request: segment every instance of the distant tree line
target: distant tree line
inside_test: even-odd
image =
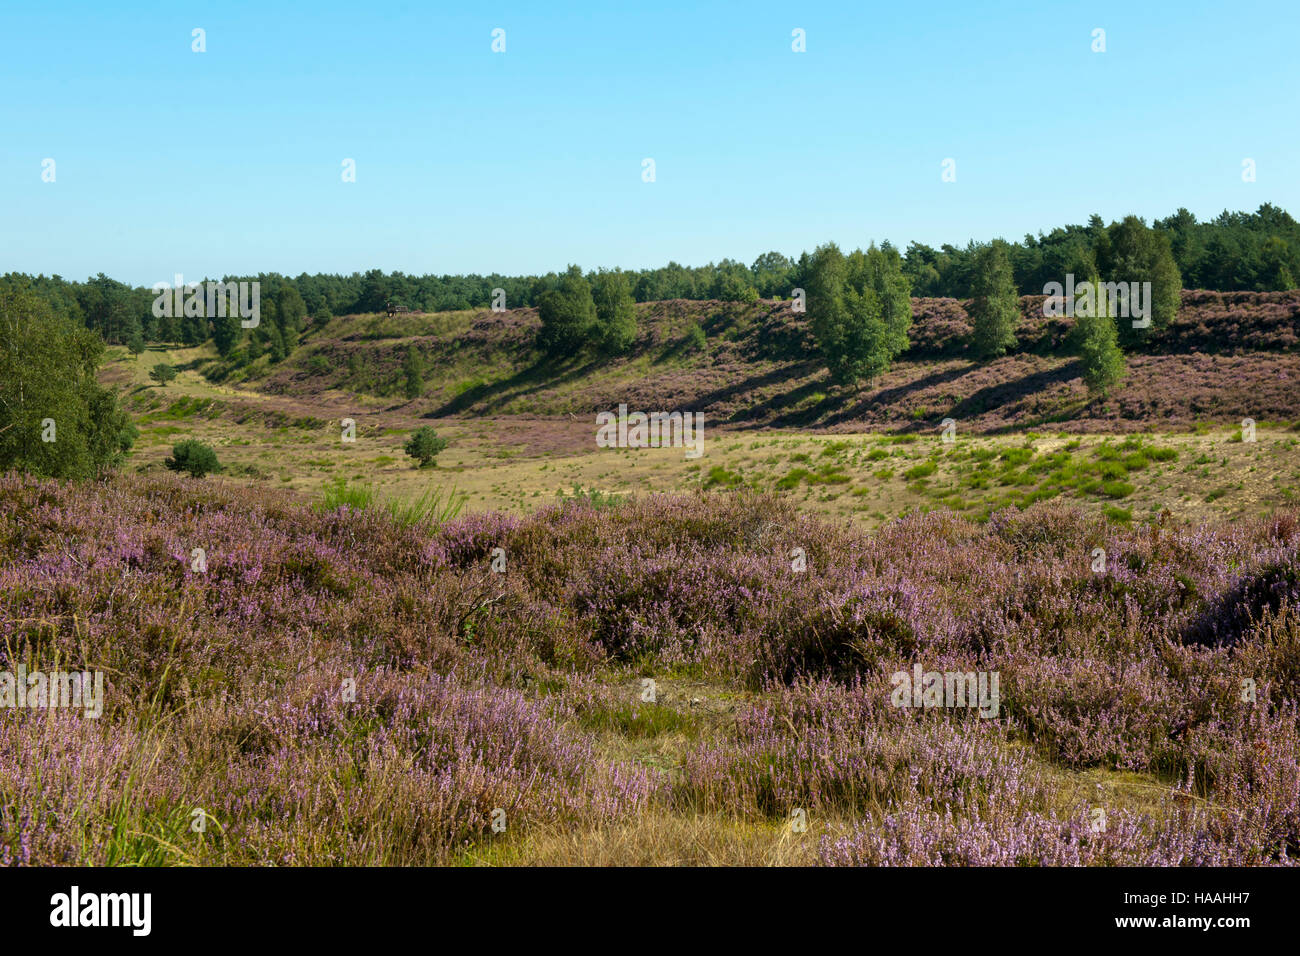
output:
[[[1134,216],[1108,226],[1095,214],[1086,225],[1070,225],[1004,244],[1014,287],[1019,294],[1040,294],[1047,282],[1060,281],[1066,275],[1108,274],[1125,265],[1136,234],[1152,233],[1167,244],[1184,287],[1223,291],[1274,291],[1300,286],[1300,224],[1284,210],[1266,203],[1254,213],[1226,212],[1203,224],[1184,208],[1149,226]],[[506,308],[540,306],[542,296],[562,284],[573,270],[540,276],[468,275],[417,276],[373,270],[344,276],[327,274],[227,276],[224,281],[261,281],[263,318],[270,316],[275,327],[248,339],[253,352],[291,353],[304,318],[383,311],[389,303],[424,312],[490,307],[494,289],[504,290]],[[57,277],[7,275],[4,280],[26,282],[58,312],[98,332],[110,344],[129,345],[133,341],[195,344],[217,335],[218,348],[239,338],[200,319],[156,319],[152,314],[153,291],[126,285],[101,274],[82,283]],[[729,259],[692,268],[673,262],[656,269],[617,271],[635,303],[675,298],[747,302],[790,297],[792,289],[806,286],[811,255],[807,251],[796,259],[769,251],[749,265]],[[977,258],[988,243],[970,242],[964,247],[909,244],[898,260],[914,296],[968,298],[976,295]],[[582,274],[594,288],[605,269]]]
[[[1275,205],[1264,204],[1254,213],[1224,212],[1211,221],[1200,223],[1186,208],[1152,223],[1148,231],[1166,241],[1184,288],[1224,291],[1277,291],[1296,288],[1300,270],[1300,223]],[[1098,271],[1104,274],[1123,264],[1127,237],[1146,228],[1136,216],[1108,226],[1095,214],[1086,226],[1068,225],[1006,246],[1015,287],[1020,294],[1041,294],[1045,285],[1071,272],[1079,278]],[[969,243],[964,249],[945,244],[939,250],[913,241],[904,254],[904,271],[912,281],[913,296],[970,298],[981,244]]]

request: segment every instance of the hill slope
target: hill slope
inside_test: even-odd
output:
[[[960,302],[950,299],[915,299],[912,347],[888,373],[859,392],[833,387],[814,358],[806,320],[785,302],[731,303],[676,300],[638,305],[640,334],[630,355],[607,360],[547,361],[531,346],[539,323],[536,310],[337,318],[309,333],[302,348],[279,368],[256,371],[250,385],[272,395],[309,399],[331,392],[386,399],[401,395],[402,361],[413,344],[429,370],[424,393],[403,410],[424,417],[590,416],[625,402],[634,410],[698,410],[715,426],[821,429],[932,429],[949,416],[973,433],[1055,424],[1083,432],[1190,426],[1194,422],[1289,421],[1300,415],[1300,293],[1223,293],[1186,291],[1177,321],[1153,338],[1147,351],[1131,355],[1128,379],[1104,403],[1089,400],[1067,342],[1073,320],[1042,316],[1043,296],[1024,297],[1017,351],[993,362],[977,363],[968,356],[969,321]],[[693,348],[689,333],[696,324],[706,333],[704,348]]]

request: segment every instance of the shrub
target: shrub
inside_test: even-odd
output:
[[[801,468],[796,468],[775,483],[775,488],[779,490],[790,490],[795,488],[806,478],[811,474],[807,469]]]
[[[702,486],[707,489],[717,486],[725,488],[732,488],[740,484],[742,479],[739,474],[729,471],[724,466],[714,466],[710,470]]]
[[[1132,484],[1122,481],[1106,481],[1101,486],[1101,490],[1102,494],[1108,497],[1117,499],[1126,497],[1132,494],[1135,489]]]
[[[407,455],[417,460],[419,467],[425,467],[433,463],[438,454],[448,445],[448,440],[437,436],[436,432],[431,426],[423,426],[412,434],[404,446],[404,450]]]
[[[160,385],[165,387],[168,383],[176,378],[177,374],[176,370],[168,364],[164,363],[159,363],[154,365],[149,374],[151,379]]]
[[[222,469],[215,452],[211,447],[195,439],[188,439],[173,446],[172,456],[165,460],[166,467],[174,471],[184,472],[196,478],[200,478],[210,473],[219,473]]]
[[[706,348],[707,338],[705,333],[701,326],[697,323],[693,323],[687,330],[685,337],[685,341],[688,348],[694,351],[702,351]]]

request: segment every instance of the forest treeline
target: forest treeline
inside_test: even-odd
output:
[[[1134,216],[1107,226],[1094,214],[1086,225],[1070,225],[1004,244],[1015,288],[1021,294],[1041,294],[1047,282],[1060,282],[1068,272],[1078,277],[1114,274],[1125,232],[1149,231],[1167,244],[1185,288],[1225,291],[1278,291],[1297,287],[1300,274],[1300,224],[1284,210],[1267,203],[1253,213],[1226,211],[1211,221],[1199,222],[1185,208],[1148,226]],[[567,271],[538,276],[470,275],[417,276],[372,270],[345,276],[328,274],[225,276],[225,280],[261,281],[263,334],[251,337],[252,348],[277,358],[290,352],[307,317],[326,318],[335,315],[383,311],[388,304],[425,312],[489,307],[496,289],[504,290],[506,308],[541,305],[543,296],[566,282]],[[196,344],[223,333],[203,320],[154,316],[151,308],[155,295],[150,289],[125,285],[102,274],[83,282],[9,274],[2,281],[27,285],[57,311],[97,332],[110,344],[165,342]],[[672,262],[661,268],[622,272],[635,302],[679,299],[749,301],[790,297],[793,289],[809,287],[811,251],[794,258],[768,251],[749,265],[729,259],[693,268]],[[979,291],[980,258],[992,242],[934,248],[914,241],[897,253],[912,296],[970,299]],[[586,272],[587,281],[596,281],[603,270]],[[893,248],[886,242],[880,246],[888,255]]]

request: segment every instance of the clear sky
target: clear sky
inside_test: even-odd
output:
[[[207,275],[279,272],[537,273],[579,265],[636,267],[753,258],[771,248],[793,255],[832,239],[849,248],[880,240],[965,243],[1132,213],[1150,220],[1185,206],[1202,218],[1271,201],[1300,216],[1299,3],[1110,2],[653,2],[645,3],[141,2],[9,3],[0,8],[0,269],[83,279],[100,271],[137,285]],[[806,53],[791,52],[793,29],[806,30]],[[1256,160],[1257,182],[1241,181],[1244,158]],[[491,52],[493,29],[505,29],[506,52]],[[206,30],[206,53],[192,52],[194,28]],[[1092,52],[1094,28],[1105,29],[1106,53]],[[343,160],[356,160],[356,182],[342,182]],[[641,180],[645,157],[656,163],[656,182]],[[955,159],[956,182],[941,181],[946,158]],[[41,181],[45,159],[54,159],[54,183]]]

